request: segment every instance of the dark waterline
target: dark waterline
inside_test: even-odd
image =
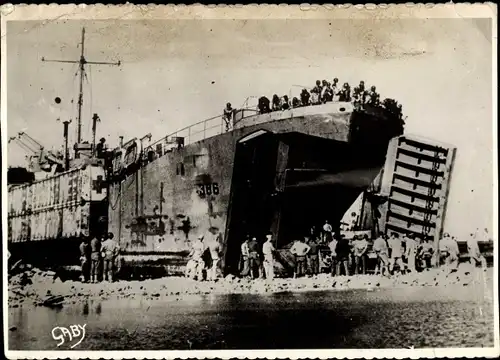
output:
[[[73,350],[171,350],[194,349],[251,349],[360,348],[485,347],[493,346],[493,303],[476,288],[463,289],[458,297],[453,288],[411,288],[407,289],[369,291],[359,290],[286,293],[263,295],[216,295],[192,296],[175,299],[148,301],[141,300],[91,301],[57,310],[28,307],[9,309],[9,327],[17,327],[9,333],[9,349],[14,350],[66,350],[77,341],[67,342],[58,348],[51,334],[52,327],[86,323],[86,338]]]

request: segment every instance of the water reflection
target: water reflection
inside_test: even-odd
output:
[[[254,295],[245,294],[189,296],[177,302],[174,297],[167,300],[148,301],[142,298],[134,300],[104,301],[88,300],[78,305],[55,309],[41,307],[9,309],[9,327],[16,326],[16,331],[9,331],[9,349],[53,350],[57,348],[50,334],[52,327],[86,323],[87,335],[77,350],[127,350],[137,349],[160,350],[179,349],[324,348],[351,348],[461,346],[493,346],[493,304],[465,290],[461,301],[449,299],[434,288],[421,288],[420,290],[402,291],[397,290],[313,292]]]
[[[83,304],[83,309],[82,314],[84,315],[88,315],[89,313],[89,305],[88,301],[85,301]]]

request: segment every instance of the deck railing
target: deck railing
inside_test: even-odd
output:
[[[175,138],[181,137],[184,139],[183,146],[212,137],[226,132],[226,124],[224,119],[224,115],[218,115],[213,117],[212,117],[190,125],[180,129],[146,146],[146,151],[151,150],[155,151],[157,144],[175,144]],[[244,118],[259,113],[255,108],[250,107],[236,110],[233,116],[234,121],[233,126]],[[230,127],[227,131],[231,131],[233,127]]]

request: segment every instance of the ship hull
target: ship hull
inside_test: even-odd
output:
[[[261,238],[268,232],[272,232],[278,247],[303,234],[311,226],[325,221],[338,222],[345,211],[356,198],[374,179],[384,164],[387,146],[391,138],[403,132],[399,123],[365,112],[356,112],[350,104],[336,103],[242,118],[231,131],[174,149],[146,164],[133,174],[109,187],[109,228],[119,240],[123,254],[157,254],[186,253],[190,248],[192,241],[200,235],[217,237],[222,244],[224,255],[222,265],[225,272],[236,272],[240,245],[246,234]]]

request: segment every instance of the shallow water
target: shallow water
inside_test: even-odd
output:
[[[477,288],[455,288],[420,287],[407,289],[325,291],[260,295],[220,295],[190,296],[148,301],[142,300],[90,301],[56,310],[40,307],[23,307],[9,309],[9,328],[17,327],[9,332],[9,349],[14,350],[35,350],[70,349],[68,341],[59,347],[51,334],[52,327],[86,323],[86,338],[73,350],[140,350],[224,349],[343,348],[470,347],[493,347],[493,303],[490,296]]]

